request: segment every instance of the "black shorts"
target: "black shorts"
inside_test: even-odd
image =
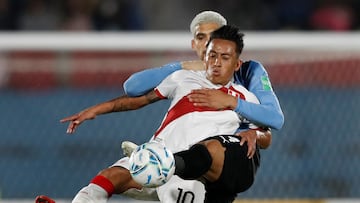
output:
[[[252,159],[248,159],[247,154],[248,147],[246,143],[242,146],[239,145],[241,137],[233,135],[218,135],[220,136],[211,137],[205,140],[215,139],[221,142],[224,147],[226,148],[225,153],[225,157],[223,169],[221,174],[218,180],[214,182],[206,181],[205,185],[206,191],[206,202],[231,202],[234,200],[238,193],[243,192],[250,188],[254,181],[255,174],[260,164],[260,156],[259,149],[256,149],[255,155]],[[217,198],[220,201],[216,201]]]

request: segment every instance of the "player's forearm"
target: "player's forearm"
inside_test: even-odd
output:
[[[272,88],[267,72],[260,62],[254,61],[250,61],[249,66],[245,75],[240,76],[239,74],[244,72],[238,72],[238,75],[235,75],[239,82],[244,82],[241,79],[245,80],[244,84],[246,88],[256,96],[260,102],[260,104],[255,104],[247,102],[243,100],[239,100],[237,108],[235,110],[237,113],[260,126],[265,126],[270,127],[274,129],[281,129],[284,123],[284,116],[281,109],[278,99]]]
[[[137,97],[130,97],[126,95],[115,99],[109,102],[112,103],[112,112],[126,111],[131,110],[135,110],[154,102],[159,101],[160,99],[156,93],[154,92],[156,91],[151,91],[145,95]]]
[[[133,97],[133,98],[126,96],[122,96],[96,105],[84,110],[85,111],[92,114],[96,116],[99,115],[115,112],[125,111],[138,109],[149,103],[145,97],[146,96],[138,97]]]
[[[281,109],[280,110],[280,106],[278,103],[268,102],[267,102],[264,98],[262,102],[259,98],[261,104],[257,104],[248,102],[240,99],[238,99],[237,108],[236,106],[235,111],[244,117],[260,126],[264,126],[269,127],[275,129],[281,129],[284,123],[284,116]]]
[[[173,62],[175,63],[170,63],[160,67],[148,69],[135,73],[128,78],[124,83],[123,87],[126,94],[132,97],[139,96],[143,95],[154,89],[156,86],[160,84],[162,80],[166,78],[167,76],[176,71],[181,69],[181,63],[179,62]]]

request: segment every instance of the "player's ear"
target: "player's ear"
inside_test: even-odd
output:
[[[240,59],[238,59],[237,62],[237,66],[235,70],[236,71],[238,71],[242,65],[243,61]]]
[[[195,40],[193,38],[191,41],[191,47],[194,51],[195,49]]]

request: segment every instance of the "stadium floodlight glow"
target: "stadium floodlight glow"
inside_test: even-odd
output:
[[[0,51],[13,50],[61,50],[66,51],[73,50],[122,51],[156,51],[160,50],[179,51],[190,50],[191,33],[185,32],[78,32],[22,32],[16,33],[4,32],[0,34]],[[294,50],[303,49],[336,51],[343,50],[360,50],[360,32],[347,32],[343,33],[335,32],[257,32],[251,31],[245,32],[245,50],[266,50],[270,49],[287,50]]]

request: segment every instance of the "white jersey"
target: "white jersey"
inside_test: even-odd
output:
[[[160,138],[169,149],[174,153],[185,150],[194,144],[209,137],[224,134],[234,134],[243,120],[239,115],[230,109],[220,110],[196,107],[191,104],[187,98],[191,91],[195,89],[207,88],[212,89],[219,89],[234,96],[241,98],[250,102],[259,103],[256,97],[242,86],[234,83],[230,82],[225,86],[215,85],[206,79],[205,71],[199,71],[179,70],[168,76],[155,90],[160,97],[171,99],[172,101],[167,113],[157,131],[151,139]],[[155,200],[157,196],[161,202],[168,203],[176,203],[181,202],[185,203],[204,202],[205,194],[205,187],[200,181],[194,180],[184,180],[174,175],[167,183],[157,188],[143,188],[143,190],[130,189],[123,194],[135,198],[151,200]],[[112,166],[121,166],[129,169],[128,158],[126,157],[117,162]]]
[[[165,117],[161,125],[155,134],[153,138],[160,138],[164,143],[173,153],[185,150],[194,144],[209,137],[224,134],[234,134],[239,127],[242,120],[237,113],[230,109],[219,110],[201,107],[196,107],[188,100],[187,96],[195,89],[207,88],[210,89],[219,89],[227,93],[250,102],[259,103],[255,96],[241,85],[230,82],[225,86],[214,84],[206,78],[205,71],[199,71],[179,70],[170,75],[155,88],[156,93],[161,97],[171,99],[171,104]]]

